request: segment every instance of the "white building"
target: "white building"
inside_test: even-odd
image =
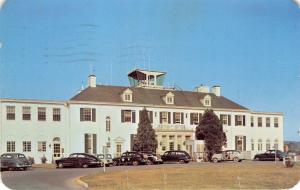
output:
[[[158,143],[157,153],[162,153],[168,150],[186,150],[191,153],[195,151],[203,151],[187,143],[195,139],[194,131],[205,109],[213,109],[222,121],[224,131],[227,137],[227,145],[224,149],[235,149],[246,153],[252,157],[256,153],[276,148],[283,151],[283,113],[254,112],[226,98],[221,95],[221,87],[215,86],[210,89],[205,86],[199,86],[193,91],[186,91],[164,88],[163,81],[166,73],[140,70],[134,70],[128,74],[130,82],[130,87],[96,85],[96,76],[90,75],[88,81],[88,87],[80,92],[68,101],[52,101],[0,99],[1,153],[10,152],[18,152],[34,157],[36,162],[40,163],[40,159],[44,154],[49,162],[74,152],[101,153],[105,151],[117,156],[127,150],[131,150],[133,138],[137,130],[140,111],[145,107],[149,112],[149,116],[156,131]]]

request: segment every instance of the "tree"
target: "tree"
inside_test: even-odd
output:
[[[151,151],[155,152],[157,147],[157,141],[155,137],[155,131],[152,127],[151,122],[148,115],[148,112],[145,107],[140,113],[140,120],[138,126],[137,132],[137,136],[134,138],[133,145],[133,150],[138,151]]]
[[[206,110],[199,124],[196,128],[195,135],[197,140],[204,140],[205,142],[205,147],[210,161],[213,154],[222,150],[222,146],[226,144],[226,135],[223,131],[223,128],[222,123],[219,119],[217,115],[212,111],[214,110]]]

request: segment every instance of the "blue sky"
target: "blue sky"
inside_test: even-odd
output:
[[[285,124],[284,135],[287,140],[300,140],[297,131],[300,126],[300,51],[300,9],[290,0],[203,0],[193,1],[157,0],[153,1],[139,0],[118,1],[78,0],[49,0],[39,1],[29,0],[23,1],[7,0],[0,13],[0,41],[2,45],[0,52],[0,97],[7,98],[66,100],[70,98],[80,89],[82,82],[86,85],[88,75],[92,70],[97,76],[97,82],[103,84],[128,85],[127,73],[134,68],[140,68],[163,71],[167,72],[166,84],[171,85],[175,84],[185,90],[191,90],[198,85],[205,84],[210,86],[218,84],[222,86],[222,94],[232,100],[253,110],[260,111],[285,112]]]

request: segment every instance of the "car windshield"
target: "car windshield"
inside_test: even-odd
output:
[[[21,158],[25,158],[25,156],[21,154],[18,154],[17,157]]]
[[[112,157],[110,154],[106,154],[106,158],[109,159],[113,158]]]

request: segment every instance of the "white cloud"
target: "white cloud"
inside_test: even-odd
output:
[[[298,6],[300,9],[300,0],[293,0]]]
[[[6,1],[7,0],[0,0],[0,11],[4,5]]]

